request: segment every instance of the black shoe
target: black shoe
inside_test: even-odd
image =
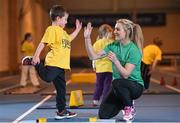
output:
[[[59,119],[70,118],[77,116],[77,114],[73,112],[71,112],[67,110],[64,110],[60,112],[56,112],[57,114],[55,117],[55,119]]]
[[[32,56],[27,56],[23,58],[21,62],[22,62],[22,65],[32,65],[31,61],[32,63]]]

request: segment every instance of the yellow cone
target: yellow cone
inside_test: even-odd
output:
[[[38,123],[46,123],[47,119],[45,118],[39,118],[35,121]]]
[[[71,91],[70,98],[69,107],[77,107],[83,105],[84,105],[83,94],[82,95],[82,90],[74,90],[76,91]]]
[[[89,122],[97,122],[97,117],[90,117],[89,120]]]

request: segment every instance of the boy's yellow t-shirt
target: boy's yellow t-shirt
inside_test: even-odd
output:
[[[146,46],[143,50],[143,56],[142,60],[145,64],[149,64],[149,65],[153,63],[155,59],[156,60],[161,60],[162,58],[162,53],[161,49],[157,46],[153,44]]]
[[[22,51],[24,56],[33,56],[35,49],[33,42],[29,41],[24,41],[24,42],[21,47],[21,51]]]
[[[110,60],[106,57],[103,58],[95,60],[96,71],[97,73],[106,72],[112,72],[112,64]],[[99,53],[98,52],[103,50],[105,47],[106,46],[114,41],[110,39],[100,39],[96,41],[93,45],[93,47],[95,51],[95,52]]]
[[[47,46],[49,46],[50,50],[47,54],[45,60],[45,65],[48,66],[53,66],[65,69],[70,69],[70,55],[71,45],[72,37],[66,33],[66,31],[62,30],[64,29],[58,26],[49,26],[46,30],[46,31],[41,41],[43,43],[47,43]]]

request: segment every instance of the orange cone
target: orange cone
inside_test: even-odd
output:
[[[163,76],[162,78],[161,76],[160,85],[165,85],[165,81]]]
[[[176,77],[174,77],[171,85],[173,86],[177,86],[178,85]]]

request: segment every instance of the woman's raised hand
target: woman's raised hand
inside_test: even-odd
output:
[[[93,28],[90,22],[89,22],[85,28],[84,26],[84,38],[86,39],[90,39],[90,36]]]

